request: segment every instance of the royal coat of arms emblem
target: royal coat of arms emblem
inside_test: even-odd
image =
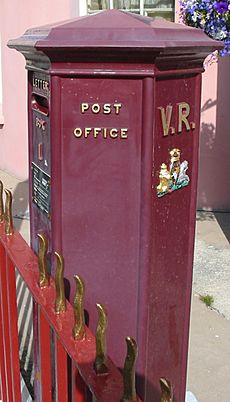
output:
[[[188,185],[190,180],[187,174],[188,166],[188,161],[184,160],[183,162],[180,161],[181,153],[180,149],[174,148],[169,152],[170,160],[169,167],[163,162],[160,169],[159,178],[159,183],[157,187],[156,186],[157,192],[157,197],[161,197],[172,192]]]

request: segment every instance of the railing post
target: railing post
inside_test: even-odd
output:
[[[18,315],[17,306],[16,283],[15,268],[8,255],[7,260],[7,292],[8,296],[9,318],[9,333],[8,335],[10,340],[11,360],[12,373],[13,385],[13,390],[14,402],[21,402],[20,370],[19,351],[18,330]]]
[[[9,322],[9,311],[8,298],[7,273],[6,275],[7,264],[5,250],[1,254],[1,267],[0,271],[1,283],[1,307],[2,315],[3,339],[5,364],[5,368],[7,395],[6,402],[13,402],[13,385],[12,378],[11,355],[11,349],[9,333],[10,333]]]
[[[41,385],[40,365],[39,358],[40,360],[39,345],[39,340],[38,319],[38,313],[39,307],[35,300],[33,298],[33,331],[34,343],[33,347],[34,367],[34,378],[35,376],[34,383],[34,401],[36,402],[40,402],[41,398]]]
[[[86,397],[85,399],[86,391],[86,387],[84,382],[79,373],[77,368],[75,366],[73,361],[72,364],[72,401],[75,402],[86,402]]]
[[[51,367],[51,360],[50,337],[50,327],[40,307],[39,310],[39,320],[38,318],[39,326],[39,336],[40,358],[41,382],[41,401],[52,402],[52,390]]]
[[[68,380],[67,359],[67,354],[60,341],[56,335],[55,338],[55,344],[56,348],[55,359],[56,382],[57,396],[57,402],[68,402]]]
[[[1,243],[0,246],[0,305],[1,303],[0,310],[0,365],[1,385],[1,397],[3,401],[7,401],[7,389],[6,376],[5,355],[4,335],[3,318],[4,317],[3,310],[2,286],[2,270],[5,269],[5,252],[4,248]]]

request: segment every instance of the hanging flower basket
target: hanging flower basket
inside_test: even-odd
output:
[[[224,48],[219,52],[220,56],[225,56],[226,54],[230,54],[230,0],[225,0],[221,1],[215,0],[180,0],[180,16],[181,21],[187,25],[198,28],[200,28],[209,36],[214,39],[222,41],[224,44]]]

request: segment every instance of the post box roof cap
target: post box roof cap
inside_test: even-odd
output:
[[[215,41],[208,37],[202,30],[186,26],[182,24],[176,24],[160,18],[154,18],[146,17],[120,10],[108,10],[94,14],[52,24],[27,30],[23,36],[17,39],[9,41],[8,46],[23,52],[22,50],[34,48],[47,54],[51,51],[57,48],[61,50],[68,49],[75,50],[80,53],[82,49],[90,49],[95,52],[95,48],[100,49],[107,49],[119,51],[130,49],[135,49],[144,51],[145,49],[166,52],[173,50],[183,52],[189,49],[195,52],[206,51],[210,52],[223,47],[221,41]]]

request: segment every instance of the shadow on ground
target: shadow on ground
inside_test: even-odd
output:
[[[15,229],[20,230],[23,222],[23,220],[29,220],[29,205],[28,207],[29,199],[29,187],[28,180],[18,183],[13,193],[13,211],[14,223]]]
[[[227,239],[230,244],[230,212],[226,213],[220,212],[215,212],[214,214],[217,221],[222,230],[223,233]]]

